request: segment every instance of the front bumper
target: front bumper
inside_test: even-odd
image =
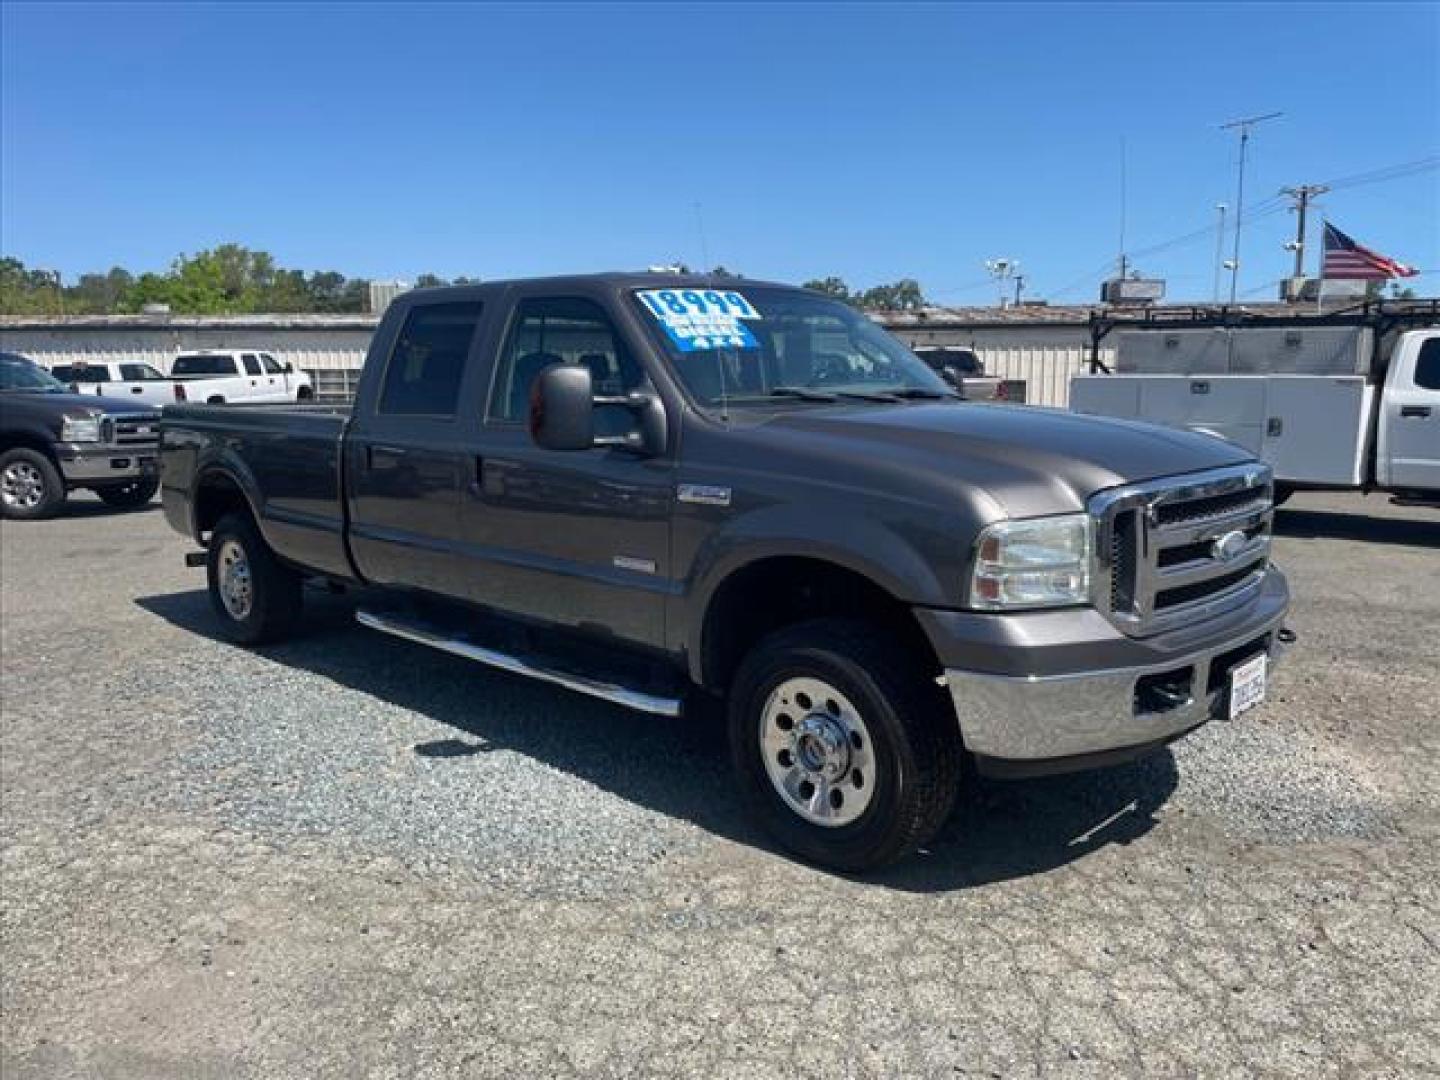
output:
[[[125,483],[158,475],[156,443],[118,446],[93,443],[62,443],[56,445],[56,454],[67,485],[81,487],[109,483]]]
[[[979,616],[932,612],[922,619],[946,667],[946,680],[965,744],[985,770],[998,773],[1065,771],[1123,758],[1125,750],[1141,752],[1170,741],[1221,713],[1227,704],[1229,670],[1263,651],[1275,660],[1283,649],[1282,628],[1290,600],[1284,575],[1271,567],[1256,600],[1246,608],[1200,626],[1149,639],[1128,639],[1092,610],[1036,614],[1062,617],[1037,620],[1032,616]],[[988,650],[968,648],[953,632],[976,634],[976,618],[998,621],[980,636],[990,638]],[[988,670],[956,666],[951,658],[977,656]]]

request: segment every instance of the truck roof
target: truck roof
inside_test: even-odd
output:
[[[488,281],[476,284],[454,285],[412,290],[401,296],[433,298],[448,293],[473,295],[477,292],[497,292],[516,285],[542,285],[559,290],[570,288],[593,288],[597,285],[619,289],[640,288],[682,288],[733,289],[751,287],[777,288],[804,291],[793,285],[727,275],[646,271],[609,271],[596,273],[531,277]]]

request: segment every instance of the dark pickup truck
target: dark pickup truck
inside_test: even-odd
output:
[[[74,393],[38,364],[19,354],[0,351],[0,517],[33,521],[59,514],[72,490],[91,489],[111,507],[134,508],[150,502],[158,487],[156,454],[160,414],[129,401]]]
[[[820,864],[858,870],[898,858],[927,841],[952,809],[967,754],[988,775],[1018,776],[1104,765],[1146,753],[1216,717],[1232,718],[1264,698],[1267,663],[1286,641],[1287,581],[1269,562],[1272,487],[1269,470],[1229,443],[1204,435],[1023,407],[966,404],[899,342],[849,307],[803,290],[733,278],[612,273],[410,292],[391,304],[373,338],[354,408],[166,406],[161,437],[162,495],[170,523],[205,547],[212,604],[228,635],[245,644],[277,638],[295,624],[305,576],[365,587],[356,618],[372,628],[651,713],[711,715],[722,701],[741,793],[784,847]]]

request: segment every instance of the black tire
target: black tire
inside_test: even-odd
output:
[[[206,404],[213,405],[220,405],[225,403],[225,397],[218,395],[208,397]]]
[[[297,392],[297,402],[312,402],[316,396],[312,388],[306,387],[300,387]]]
[[[252,519],[245,514],[228,514],[220,519],[211,534],[207,564],[207,576],[211,603],[227,637],[239,644],[256,645],[282,639],[294,629],[302,608],[302,582],[299,574],[280,563],[259,533]],[[249,580],[248,605],[233,599],[235,610],[228,606],[222,591],[222,580],[234,583],[236,571],[231,567],[229,577],[221,565],[235,556],[237,548]]]
[[[96,492],[101,499],[110,506],[123,509],[140,507],[149,503],[158,489],[159,481],[155,478],[146,478],[121,486],[99,488]]]
[[[1280,483],[1275,483],[1273,490],[1273,506],[1277,508],[1286,504],[1291,498],[1295,492],[1295,488],[1291,485]]]
[[[7,519],[24,520],[38,520],[51,517],[58,513],[66,503],[66,488],[63,478],[54,463],[42,453],[20,446],[0,454],[0,515]]]
[[[744,660],[732,683],[727,722],[731,753],[745,802],[769,833],[787,850],[808,861],[842,871],[866,871],[903,858],[931,839],[950,813],[959,789],[963,748],[950,705],[923,667],[875,626],[847,620],[814,620],[783,629],[764,638]],[[767,768],[762,733],[770,722],[765,709],[772,695],[797,679],[817,679],[839,690],[857,710],[872,742],[868,802],[855,820],[839,825],[816,824],[802,816],[779,791]]]

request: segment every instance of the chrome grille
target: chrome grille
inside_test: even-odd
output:
[[[1096,603],[1117,626],[1131,636],[1143,636],[1230,610],[1249,601],[1258,592],[1268,563],[1273,507],[1272,479],[1268,467],[1256,464],[1137,484],[1101,492],[1089,502],[1097,527]]]
[[[160,413],[138,413],[132,414],[107,415],[101,421],[101,439],[105,444],[115,446],[141,446],[157,444],[159,436]]]

